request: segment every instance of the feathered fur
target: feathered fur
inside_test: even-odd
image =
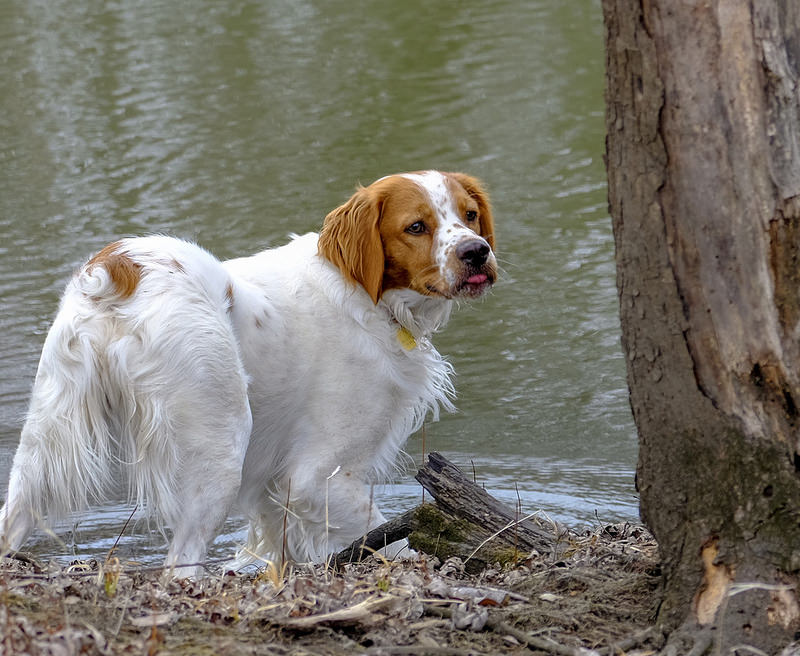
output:
[[[453,410],[452,369],[431,344],[430,337],[447,323],[454,298],[478,296],[494,282],[496,264],[486,239],[468,225],[480,211],[480,226],[493,225],[485,194],[475,179],[460,175],[429,172],[386,178],[358,191],[350,201],[327,216],[322,233],[297,237],[285,246],[223,263],[195,244],[164,236],[125,239],[111,244],[86,263],[67,286],[58,313],[45,342],[0,521],[5,550],[18,548],[38,523],[78,511],[106,498],[122,473],[132,500],[173,532],[167,562],[180,575],[194,574],[236,500],[250,523],[247,543],[238,555],[238,564],[281,554],[298,561],[319,560],[384,521],[372,500],[369,485],[386,477],[408,436],[430,415]],[[411,345],[398,338],[399,330],[414,336]]]

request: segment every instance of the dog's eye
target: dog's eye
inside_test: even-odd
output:
[[[472,222],[476,220],[478,215],[477,211],[473,210],[467,210],[465,215],[468,222]]]
[[[406,228],[406,232],[412,234],[418,235],[427,232],[427,227],[423,221],[416,221]]]

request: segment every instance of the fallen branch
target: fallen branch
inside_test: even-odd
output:
[[[365,654],[380,656],[473,656],[479,652],[473,649],[464,649],[452,647],[414,644],[415,645],[395,646],[385,646],[371,647],[366,650]]]
[[[485,624],[486,628],[501,635],[509,635],[522,644],[534,649],[561,656],[599,656],[598,652],[580,647],[573,647],[559,643],[546,637],[532,635],[496,618],[489,614]],[[452,619],[453,613],[451,607],[435,605],[426,605],[425,611],[429,614]]]
[[[385,608],[397,602],[395,598],[387,596],[367,599],[353,606],[326,613],[288,619],[283,622],[284,626],[295,628],[306,629],[323,624],[372,624],[382,618],[375,615],[375,611]]]
[[[533,552],[557,557],[564,550],[563,537],[568,532],[553,521],[543,520],[535,514],[524,517],[495,498],[468,478],[452,463],[438,453],[433,452],[428,455],[428,461],[417,473],[416,478],[435,499],[435,504],[424,503],[375,529],[353,543],[334,558],[337,565],[358,561],[388,544],[407,537],[412,549],[444,559],[455,556],[461,558],[469,571],[478,571],[495,562],[508,563],[523,559]]]
[[[532,517],[521,519],[518,512],[504,504],[467,478],[460,469],[437,452],[430,452],[427,464],[420,469],[415,477],[434,498],[437,506],[447,513],[481,527],[510,545],[519,545],[521,549],[529,551],[536,550],[543,554],[551,551],[560,534],[565,530],[554,522],[547,522],[549,528],[544,528],[541,522],[535,522]]]
[[[644,644],[650,641],[659,642],[660,634],[656,627],[652,626],[645,629],[614,643],[602,651],[610,656],[615,656],[620,653],[624,653],[634,648]]]
[[[358,562],[391,543],[405,538],[411,533],[413,518],[419,508],[415,508],[395,517],[369,532],[364,536],[356,540],[349,546],[336,554],[334,561],[335,565],[339,566],[349,563]]]

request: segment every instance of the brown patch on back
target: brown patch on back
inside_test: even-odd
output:
[[[229,281],[226,286],[225,292],[226,306],[226,310],[229,315],[233,311],[234,301],[234,292],[233,287],[231,282]]]
[[[135,292],[141,277],[141,266],[127,255],[119,251],[122,245],[120,241],[109,244],[88,261],[85,267],[86,272],[90,272],[97,266],[104,268],[108,274],[118,295],[122,298],[128,298]]]

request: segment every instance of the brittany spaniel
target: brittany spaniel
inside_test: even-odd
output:
[[[495,282],[494,227],[488,199],[479,181],[462,173],[425,172],[387,176],[361,189],[325,219],[321,232],[297,237],[284,246],[223,263],[195,244],[164,236],[123,239],[109,245],[87,262],[68,283],[57,315],[44,344],[27,417],[13,463],[6,502],[0,513],[0,553],[18,549],[40,521],[64,516],[105,498],[118,480],[126,481],[131,499],[173,532],[166,562],[180,576],[197,575],[206,552],[236,502],[249,521],[248,541],[237,556],[237,564],[283,556],[296,561],[319,561],[385,520],[373,502],[369,484],[387,475],[408,436],[419,428],[428,412],[436,419],[440,407],[452,412],[451,367],[431,344],[431,336],[446,324],[454,301],[482,296]],[[404,546],[397,542],[385,549],[391,556]]]

